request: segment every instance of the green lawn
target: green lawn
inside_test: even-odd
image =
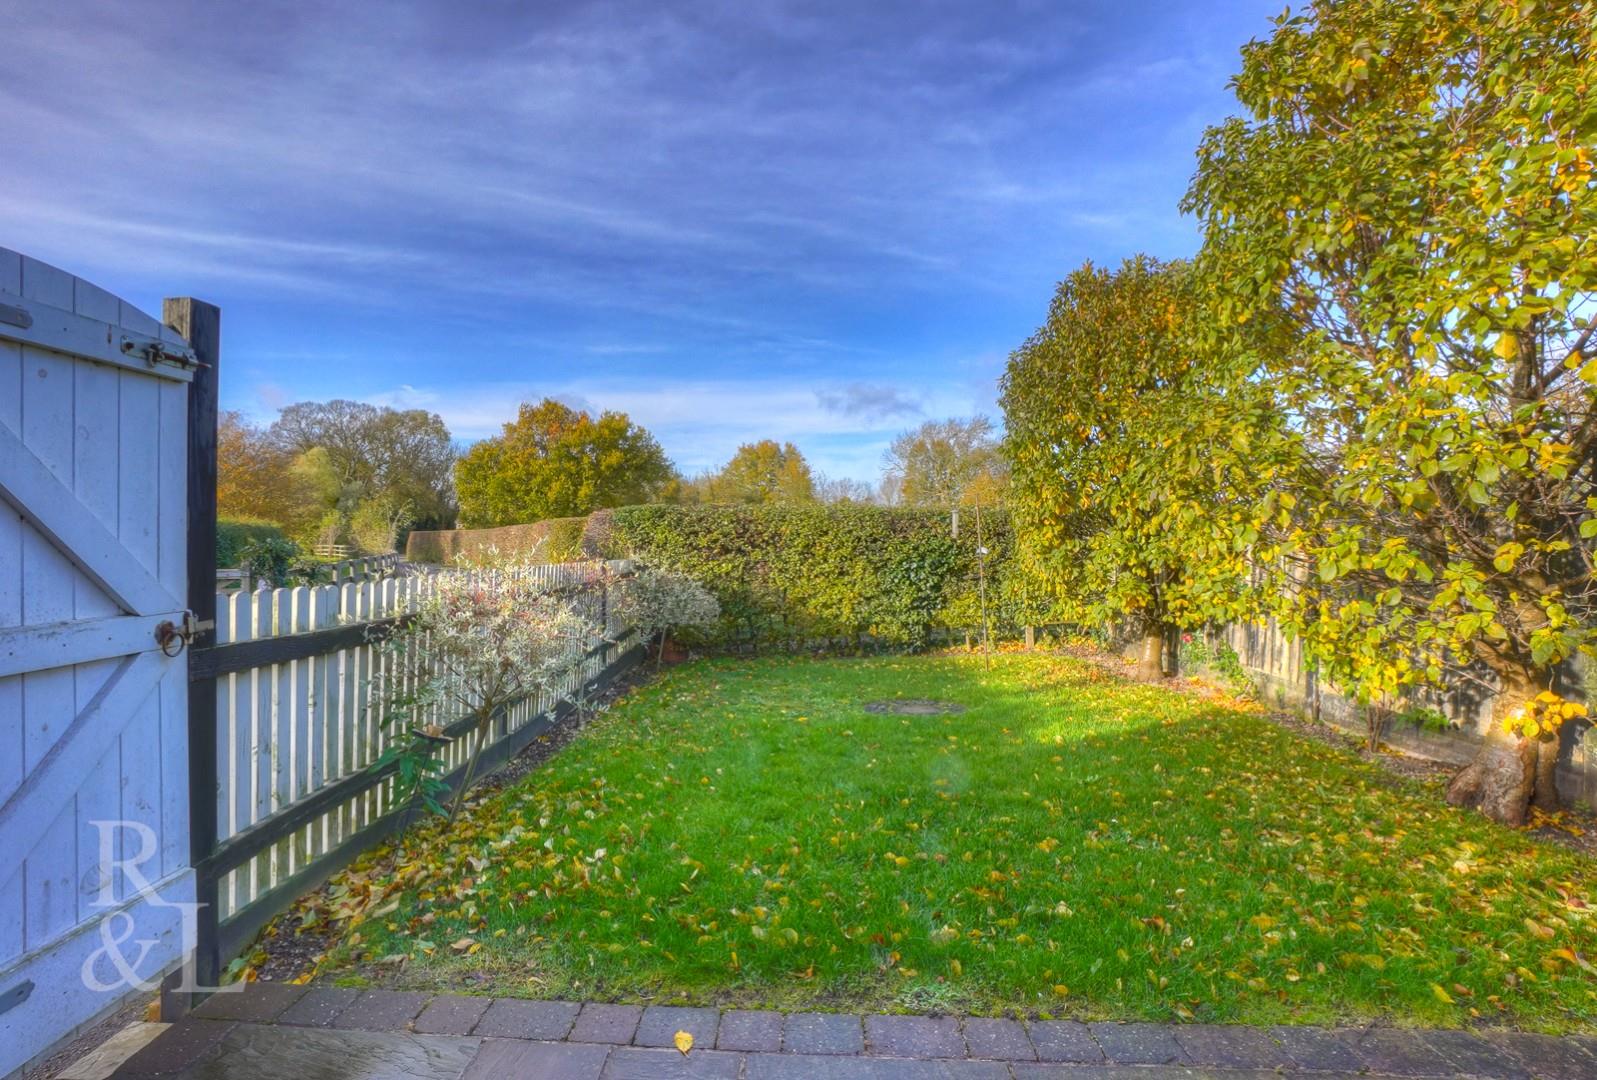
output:
[[[1597,1013],[1594,863],[1442,805],[1439,793],[1282,730],[1260,717],[1166,691],[1120,683],[1070,659],[1012,654],[996,658],[991,672],[967,657],[697,662],[674,670],[628,697],[556,758],[491,800],[448,834],[433,828],[407,840],[397,906],[382,897],[327,961],[332,974],[511,995],[879,1008],[1255,1022],[1324,1022],[1379,1017],[1405,1023],[1467,1025],[1474,1018],[1548,1030],[1592,1030]],[[964,714],[926,717],[866,714],[863,702],[897,695],[958,701]]]

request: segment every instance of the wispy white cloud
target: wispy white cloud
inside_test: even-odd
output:
[[[871,476],[891,427],[919,416],[989,411],[1001,358],[1042,318],[1052,284],[1085,257],[1107,262],[1140,249],[1180,256],[1196,238],[1175,210],[1198,131],[1228,108],[1224,82],[1242,40],[1265,29],[1271,3],[1005,0],[983,3],[716,0],[467,5],[411,0],[372,5],[163,3],[16,0],[0,9],[10,75],[0,73],[0,144],[7,148],[0,242],[66,267],[134,300],[184,292],[221,303],[226,327],[225,402],[257,411],[282,398],[357,396],[437,408],[464,438],[493,433],[520,397],[557,394],[635,413],[688,469],[716,461],[747,437],[809,438],[836,475]]]

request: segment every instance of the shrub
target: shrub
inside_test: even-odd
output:
[[[272,540],[289,542],[284,530],[275,523],[260,519],[238,517],[219,519],[217,523],[216,558],[217,566],[223,568],[235,568],[240,566],[244,560],[243,550],[248,543]]]
[[[710,625],[682,630],[682,640],[708,647],[754,646],[877,645],[918,648],[928,644],[936,628],[978,627],[980,623],[974,510],[962,511],[960,537],[951,537],[949,517],[945,512],[861,506],[644,506],[620,507],[610,513],[602,555],[634,558],[650,566],[681,573],[703,584],[719,604],[720,614]],[[982,520],[983,539],[990,553],[987,562],[989,614],[996,630],[1046,622],[1046,610],[1030,600],[1012,556],[1012,534],[1005,513],[986,510]]]
[[[719,604],[706,588],[685,575],[652,567],[644,567],[618,583],[616,613],[624,624],[634,628],[644,639],[675,630],[712,627],[720,615]]]

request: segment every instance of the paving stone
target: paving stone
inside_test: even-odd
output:
[[[1590,1080],[1597,1075],[1597,1047],[1591,1054],[1579,1045],[1584,1040],[1515,1032],[1495,1032],[1484,1036],[1488,1042],[1507,1051],[1531,1073],[1546,1080]]]
[[[1181,1049],[1183,1060],[1189,1064],[1239,1069],[1268,1069],[1288,1064],[1289,1060],[1283,1050],[1261,1029],[1235,1025],[1176,1025],[1173,1030],[1174,1036]]]
[[[1140,1065],[1105,1065],[1093,1066],[1019,1062],[1012,1066],[1014,1080],[1281,1080],[1283,1074],[1274,1070],[1239,1070],[1181,1065],[1150,1066]],[[1301,1073],[1292,1072],[1284,1075],[1310,1080],[1367,1080],[1364,1074],[1355,1072]]]
[[[1467,1031],[1441,1030],[1424,1032],[1423,1039],[1456,1067],[1462,1075],[1489,1077],[1498,1080],[1530,1080],[1530,1074],[1511,1054]]]
[[[190,1017],[170,1026],[154,1040],[134,1053],[115,1073],[116,1077],[157,1076],[179,1072],[216,1053],[228,1032],[236,1026],[232,1021],[212,1020]]]
[[[693,1050],[687,1056],[674,1049],[626,1047],[612,1050],[602,1074],[603,1080],[736,1080],[741,1074],[743,1055],[712,1050]]]
[[[1364,1033],[1355,1044],[1356,1053],[1371,1071],[1396,1076],[1443,1076],[1451,1074],[1454,1070],[1450,1062],[1424,1040],[1417,1031],[1393,1029],[1373,1029]]]
[[[577,1003],[557,1001],[534,1001],[515,999],[495,999],[474,1029],[473,1034],[480,1036],[556,1041],[565,1039],[572,1028],[581,1008]]]
[[[971,1017],[964,1020],[963,1031],[970,1058],[1018,1061],[1025,1060],[1036,1060],[1037,1055],[1023,1025],[1016,1021],[1007,1019]]]
[[[752,1010],[730,1010],[722,1014],[716,1046],[720,1050],[741,1051],[776,1052],[781,1048],[783,1028],[783,1014],[774,1011]]]
[[[412,1028],[419,1033],[464,1035],[470,1034],[491,1004],[491,999],[479,996],[455,995],[442,995],[433,999],[415,1019]]]
[[[785,1054],[754,1054],[747,1057],[746,1080],[1010,1080],[1009,1066],[1005,1063],[993,1061],[968,1061],[943,1059],[915,1060],[876,1057]]]
[[[404,1031],[432,998],[428,993],[375,989],[363,993],[334,1019],[331,1026],[340,1030]]]
[[[1092,1023],[1089,1028],[1108,1061],[1118,1064],[1157,1065],[1178,1062],[1181,1052],[1169,1025],[1150,1023]]]
[[[240,990],[222,990],[212,994],[192,1014],[203,1018],[239,1020],[264,1023],[273,1021],[308,992],[308,986],[269,982],[255,982]]]
[[[1038,1059],[1047,1062],[1098,1064],[1104,1060],[1104,1055],[1086,1024],[1074,1021],[1041,1021],[1029,1025],[1029,1037],[1034,1045]]]
[[[583,1005],[568,1038],[576,1042],[607,1043],[624,1045],[630,1043],[638,1026],[643,1009],[638,1006],[589,1003]]]
[[[812,1013],[796,1013],[787,1015],[784,1032],[783,1051],[792,1054],[825,1055],[860,1054],[864,1048],[860,1016],[853,1015]]]
[[[599,1080],[611,1047],[606,1045],[490,1039],[486,1041],[460,1080]]]
[[[870,1054],[906,1058],[964,1058],[965,1050],[957,1018],[904,1015],[870,1015],[865,1018],[865,1038]]]
[[[1349,1029],[1327,1029],[1287,1025],[1270,1028],[1269,1033],[1284,1051],[1289,1062],[1303,1069],[1353,1072],[1362,1068],[1362,1061],[1353,1049],[1361,1032]]]
[[[403,1077],[407,1080],[457,1080],[479,1050],[480,1041],[475,1038],[421,1035],[404,1032],[337,1031],[239,1023],[227,1033],[215,1054],[183,1073],[184,1080],[306,1080],[325,1077]]]
[[[360,996],[360,991],[350,988],[325,987],[311,989],[278,1017],[277,1023],[298,1026],[327,1027]]]
[[[649,1006],[644,1011],[633,1040],[636,1045],[646,1047],[674,1047],[674,1036],[679,1031],[687,1031],[693,1038],[695,1046],[708,1050],[716,1046],[716,1036],[719,1020],[719,1010],[712,1008],[697,1008],[662,1006]]]

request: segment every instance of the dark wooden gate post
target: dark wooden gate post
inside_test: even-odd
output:
[[[220,341],[220,311],[216,306],[190,298],[165,299],[162,319],[188,341],[200,364],[189,387],[187,415],[187,604],[199,629],[188,643],[191,659],[193,650],[215,644],[216,584],[218,388]],[[207,866],[218,840],[217,799],[218,795],[216,694],[214,677],[190,680],[188,688],[189,814],[191,864],[196,868],[197,921],[192,976],[193,987],[215,987],[220,980],[221,963],[218,927],[218,880]],[[179,995],[163,994],[163,1013],[185,1010],[193,1001],[171,1000]]]

